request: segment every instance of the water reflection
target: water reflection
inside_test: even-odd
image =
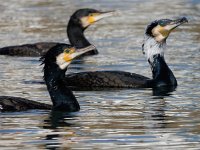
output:
[[[61,143],[60,143],[56,140],[54,140],[59,138],[59,134],[50,134],[52,135],[47,135],[45,139],[47,142],[44,147],[46,148],[44,149],[56,150],[54,149],[60,148]]]
[[[157,96],[157,98],[161,98],[165,96],[170,96],[172,92],[176,90],[177,86],[165,86],[163,87],[158,87],[152,88],[153,93],[152,91],[153,95],[152,93],[153,96]]]
[[[176,90],[176,86],[166,86],[162,87],[158,87],[152,88],[152,93],[153,99],[149,102],[146,104],[144,113],[148,114],[148,120],[156,121],[154,122],[156,123],[151,125],[151,129],[160,128],[167,128],[169,124],[170,127],[170,124],[168,122],[168,117],[170,117],[166,115],[166,109],[168,104],[166,102],[165,98],[174,94],[172,93]],[[146,109],[147,108],[149,109]],[[157,121],[159,122],[156,122]]]
[[[51,111],[49,114],[48,118],[44,120],[44,124],[43,128],[46,129],[50,129],[54,131],[50,134],[47,134],[45,139],[46,143],[44,147],[47,149],[54,149],[59,148],[61,144],[58,139],[61,138],[62,138],[62,132],[66,135],[71,133],[74,137],[74,134],[69,127],[77,126],[73,123],[70,121],[73,120],[76,115],[73,113],[67,113],[56,111]],[[62,131],[58,131],[59,128],[63,128],[66,130]],[[68,130],[66,129],[67,127],[68,129]],[[55,132],[55,134],[52,133]]]
[[[73,63],[68,72],[77,72],[85,70],[89,71],[98,70],[118,70],[137,73],[147,76],[151,76],[149,66],[141,52],[141,46],[143,38],[144,29],[150,21],[160,18],[172,18],[180,16],[186,16],[190,20],[188,24],[180,28],[169,37],[168,42],[169,47],[166,53],[166,60],[176,77],[179,84],[176,89],[129,89],[119,90],[79,91],[74,92],[81,106],[81,111],[75,114],[61,114],[53,112],[35,110],[26,112],[10,113],[0,114],[0,145],[1,149],[111,149],[155,149],[162,148],[163,150],[174,149],[199,149],[200,129],[200,120],[199,113],[200,104],[199,97],[200,93],[199,88],[200,82],[199,39],[200,35],[199,28],[199,14],[200,6],[198,0],[168,0],[170,1],[152,0],[108,0],[97,1],[87,0],[82,1],[76,0],[39,1],[29,0],[20,0],[2,1],[0,7],[1,12],[0,27],[2,32],[0,34],[1,46],[31,43],[42,41],[54,41],[68,43],[65,32],[67,19],[75,9],[89,7],[104,10],[119,10],[123,11],[123,15],[104,21],[99,22],[86,31],[86,37],[99,49],[99,55],[92,57],[83,58],[84,63],[78,62]],[[0,95],[6,95],[17,96],[44,102],[51,103],[45,84],[35,83],[26,84],[26,81],[42,81],[42,66],[39,66],[40,62],[34,58],[21,58],[1,56],[0,63],[1,70],[0,71],[1,82],[0,87]]]
[[[50,115],[49,113],[49,118],[45,120],[44,119],[44,124],[48,126],[44,126],[44,129],[55,129],[61,127],[69,127],[74,125],[75,124],[68,122],[70,123],[66,122],[66,118],[70,120],[72,120],[74,116],[72,113],[68,113],[56,111],[51,111]]]

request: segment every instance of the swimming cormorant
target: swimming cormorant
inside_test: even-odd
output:
[[[114,12],[113,11],[107,12],[103,12],[93,9],[79,9],[71,16],[67,27],[67,34],[71,45],[77,48],[83,48],[88,46],[91,45],[89,41],[86,38],[84,34],[84,30],[89,26],[95,22],[103,18],[107,17],[112,16]],[[39,43],[29,44],[19,45],[0,48],[0,55],[20,56],[32,56],[30,57],[37,56],[41,56],[48,51],[48,50],[56,45],[60,44],[64,44],[65,43],[47,42],[37,42]],[[95,47],[95,49],[94,50],[87,53],[87,54],[94,55],[92,54],[97,54],[98,52]]]
[[[66,75],[64,81],[67,82],[68,86],[71,86],[72,88],[77,90],[86,89],[107,88],[147,88],[168,86],[172,86],[177,87],[177,80],[165,61],[164,57],[164,53],[166,46],[166,40],[169,35],[171,31],[180,25],[189,21],[184,17],[176,20],[162,19],[154,21],[148,25],[145,31],[144,42],[142,46],[143,53],[145,54],[150,65],[152,72],[153,79],[140,75],[133,73],[126,72],[120,71],[105,71],[83,72],[70,74]]]
[[[78,102],[72,92],[67,86],[67,84],[62,82],[63,78],[65,77],[65,73],[69,64],[70,64],[73,59],[77,57],[94,49],[94,46],[90,46],[80,49],[76,49],[68,45],[64,44],[59,44],[48,51],[41,59],[43,62],[44,66],[43,71],[44,69],[44,79],[52,101],[53,105],[46,104],[26,99],[17,97],[4,96],[0,96],[0,111],[22,111],[30,109],[51,109],[61,111],[70,112],[79,111],[80,107]]]

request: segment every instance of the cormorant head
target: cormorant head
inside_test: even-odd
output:
[[[94,23],[103,18],[112,16],[114,13],[114,11],[102,12],[94,9],[90,9],[86,8],[84,9],[80,9],[75,12],[71,17],[70,20],[74,23],[80,26],[84,29],[85,29],[90,25]]]
[[[62,53],[58,54],[56,57],[56,63],[59,67],[62,70],[66,69],[68,65],[72,62],[72,60],[81,55],[85,53],[94,49],[95,47],[92,45],[85,48],[77,49],[76,49],[73,47],[69,47],[71,48],[67,47],[63,48],[63,49]]]
[[[180,25],[186,22],[188,22],[188,20],[184,17],[178,19],[177,20],[163,19],[162,19],[154,21],[148,25],[146,29],[146,33],[144,33],[148,36],[152,37],[158,42],[162,42],[166,40],[169,35],[171,31]]]
[[[44,69],[44,70],[51,67],[51,68],[54,67],[56,69],[58,66],[60,70],[62,70],[66,71],[66,70],[68,66],[72,61],[72,60],[81,55],[85,53],[94,49],[95,47],[92,45],[89,46],[84,48],[78,49],[73,48],[75,47],[70,47],[69,45],[63,44],[58,44],[49,50],[40,60],[45,64]]]
[[[171,31],[180,25],[189,21],[184,17],[181,18],[176,20],[164,19],[162,19],[154,21],[147,26],[145,33],[144,42],[142,46],[143,55],[144,53],[150,62],[153,61],[153,56],[157,54],[164,56],[164,50],[166,46],[166,40],[169,35]]]

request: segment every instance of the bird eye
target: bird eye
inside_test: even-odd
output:
[[[161,26],[165,26],[169,24],[170,24],[171,20],[167,19],[162,19],[164,20],[161,20],[157,23]]]
[[[159,24],[161,26],[165,26],[166,23],[164,21],[160,21]]]
[[[69,50],[71,49],[68,48],[64,49],[65,54],[66,53],[69,53],[71,51]]]
[[[92,13],[90,13],[89,16],[94,16],[94,14]]]

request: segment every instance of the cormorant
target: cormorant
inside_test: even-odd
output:
[[[85,38],[84,31],[87,27],[101,19],[107,17],[112,16],[114,12],[112,11],[107,12],[103,12],[93,9],[79,9],[72,15],[69,21],[67,28],[67,34],[71,45],[77,48],[83,48],[88,46],[91,45],[89,41]],[[20,56],[32,56],[30,57],[37,56],[41,56],[54,46],[59,44],[63,44],[65,43],[47,42],[39,42],[39,43],[11,46],[0,48],[0,55]],[[87,53],[88,55],[90,54],[91,55],[98,54],[98,52],[96,48],[94,50]]]
[[[79,90],[83,89],[87,89],[106,88],[147,88],[168,86],[172,86],[177,87],[177,80],[165,61],[164,57],[164,53],[166,46],[166,41],[171,31],[180,25],[189,21],[184,17],[176,20],[164,19],[156,20],[149,24],[145,30],[144,43],[142,46],[143,53],[145,54],[150,65],[152,72],[153,79],[140,75],[134,73],[119,71],[105,71],[83,72],[70,74],[66,75],[64,81],[73,89]]]
[[[43,62],[44,66],[43,71],[44,69],[44,79],[52,101],[53,105],[46,104],[26,99],[17,97],[4,96],[0,96],[0,111],[22,111],[30,109],[51,109],[60,111],[71,112],[79,111],[80,107],[78,102],[72,92],[67,86],[67,84],[62,82],[63,78],[65,77],[65,73],[69,64],[70,64],[73,59],[77,57],[94,49],[94,46],[90,46],[80,49],[76,49],[68,45],[64,44],[59,44],[48,51],[41,59]]]

